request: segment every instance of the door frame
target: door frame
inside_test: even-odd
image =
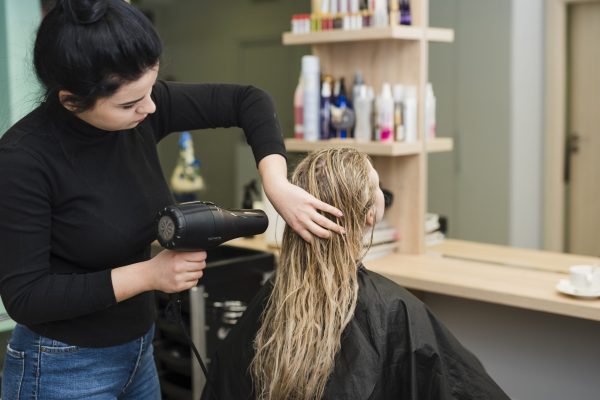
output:
[[[565,241],[566,213],[565,206],[566,186],[564,180],[565,146],[567,111],[567,69],[568,7],[573,4],[580,3],[599,2],[600,0],[546,0],[545,59],[545,83],[546,91],[545,108],[544,175],[543,246],[545,250],[563,252],[565,248]]]

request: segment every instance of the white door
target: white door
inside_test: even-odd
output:
[[[567,246],[570,253],[600,256],[600,1],[574,3],[569,10],[569,49],[568,69],[569,73],[568,90],[568,150],[569,154],[568,189],[568,219]]]

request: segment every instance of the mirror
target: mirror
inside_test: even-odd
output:
[[[600,33],[600,2],[563,1],[559,2],[467,2],[459,0],[430,0],[430,25],[454,28],[456,40],[451,44],[434,44],[430,47],[429,76],[435,90],[438,104],[437,117],[439,135],[454,137],[454,151],[450,154],[437,154],[430,157],[428,177],[429,210],[449,216],[449,237],[482,242],[595,256],[600,256],[600,210],[595,199],[600,192],[597,158],[600,153],[600,115],[594,107],[594,97],[600,90],[597,72],[600,67],[600,53],[596,39]],[[560,52],[563,43],[567,52]]]
[[[600,153],[598,133],[572,128],[571,152],[571,183],[585,178],[590,183],[568,184],[549,196],[548,180],[561,183],[564,170],[564,153],[559,149],[549,155],[549,141],[554,140],[559,148],[567,138],[549,138],[549,122],[546,108],[548,73],[545,26],[552,26],[545,2],[467,2],[463,0],[430,0],[430,25],[455,29],[454,43],[431,43],[429,54],[429,76],[437,101],[437,136],[454,138],[453,152],[432,154],[428,159],[428,211],[448,217],[448,238],[528,248],[571,252],[600,256],[600,212],[590,196],[600,194],[599,181],[593,174],[595,157],[583,155],[593,143]],[[280,46],[281,33],[288,30],[290,16],[310,9],[310,1],[268,3],[237,1],[231,3],[158,0],[137,0],[139,7],[153,11],[158,29],[167,46],[162,71],[182,81],[254,83],[274,95],[283,130],[293,126],[292,97],[298,78],[301,55],[311,53],[308,46]],[[202,132],[211,138],[196,140],[196,153],[204,160],[208,190],[205,195],[226,207],[238,206],[242,199],[242,187],[255,177],[253,158],[242,135]],[[598,2],[568,5],[569,30],[563,39],[572,38],[567,48],[574,51],[587,42],[578,38],[599,36],[573,29],[581,22],[597,29]],[[580,51],[590,71],[600,69],[598,53],[591,38]],[[160,150],[167,176],[175,160],[174,141],[167,140]],[[566,104],[565,122],[594,101]],[[569,87],[586,87],[587,78],[566,77]],[[225,156],[218,150],[228,147],[237,150]],[[576,95],[568,91],[563,97],[564,102]],[[580,229],[576,221],[586,221],[588,226]],[[269,24],[255,23],[261,19],[268,20]],[[586,124],[598,127],[600,121]]]

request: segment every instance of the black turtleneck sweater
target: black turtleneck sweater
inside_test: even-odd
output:
[[[156,144],[170,132],[208,128],[237,126],[243,128],[257,163],[268,154],[286,154],[273,103],[265,93],[255,88],[235,85],[199,85],[167,83],[158,81],[151,95],[158,109],[134,129],[111,132],[94,128],[64,109],[43,104],[13,126],[0,140],[0,294],[10,317],[40,334],[75,346],[104,347],[123,343],[143,335],[149,328],[154,318],[153,294],[149,291],[117,304],[111,279],[111,269],[149,259],[151,242],[155,239],[155,217],[159,209],[174,202],[160,167]]]

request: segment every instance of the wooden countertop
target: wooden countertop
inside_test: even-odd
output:
[[[365,262],[366,267],[383,275],[407,288],[533,310],[592,320],[600,321],[600,299],[582,299],[569,297],[558,292],[555,287],[559,280],[567,277],[569,265],[578,264],[600,264],[600,258],[579,256],[454,240],[446,240],[441,244],[428,247],[427,253],[422,255],[413,255],[393,254]],[[260,236],[255,239],[236,239],[226,244],[278,253],[277,249],[267,246]]]
[[[470,261],[476,261],[507,266],[542,270],[566,273],[569,273],[569,267],[577,264],[600,265],[600,258],[553,252],[518,248],[512,247],[466,241],[450,239],[446,239],[441,243],[428,247],[427,253],[442,255],[448,258],[458,259]]]

